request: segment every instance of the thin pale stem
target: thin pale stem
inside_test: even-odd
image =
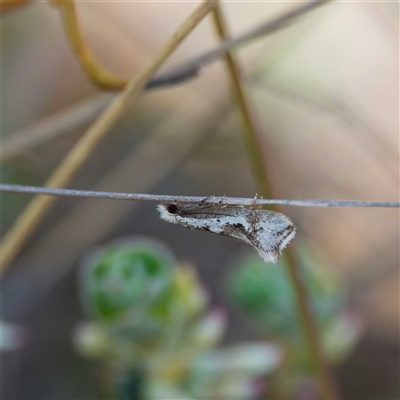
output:
[[[89,128],[47,181],[45,186],[56,188],[64,186],[72,177],[89,156],[99,142],[115,123],[120,115],[124,112],[131,101],[142,89],[150,78],[164,62],[167,58],[196,26],[215,6],[215,1],[207,0],[198,7],[187,19],[164,45],[159,52],[140,73],[130,80],[125,88],[111,103]],[[49,208],[54,202],[56,198],[39,196],[34,198],[9,230],[1,243],[1,271],[5,270],[18,254]]]
[[[298,268],[296,256],[293,247],[289,246],[286,252],[286,260],[285,265],[294,289],[300,320],[305,334],[305,338],[315,365],[319,388],[320,396],[325,400],[332,400],[336,397],[329,376],[328,368],[324,359],[318,334],[309,305],[310,303],[309,298],[305,284],[302,279],[301,273]],[[262,151],[262,145],[257,132],[244,91],[241,81],[239,68],[230,53],[228,51],[224,56],[227,69],[230,77],[233,96],[242,117],[243,133],[243,140],[246,146],[248,156],[257,189],[264,197],[273,197],[272,185],[267,172],[268,169]],[[219,4],[212,12],[214,22],[218,35],[221,40],[226,40],[228,35],[226,25]]]
[[[265,175],[266,168],[261,151],[258,151],[259,141],[256,130],[253,123],[250,111],[240,79],[240,72],[238,66],[229,52],[227,52],[224,57],[225,62],[231,83],[232,94],[235,102],[239,110],[242,121],[242,138],[246,148],[250,165],[257,189],[263,197],[270,197],[271,190],[269,182]],[[219,6],[213,10],[212,16],[217,33],[219,37],[222,41],[227,39],[227,29]]]
[[[61,16],[65,32],[72,48],[76,56],[87,74],[94,84],[102,89],[111,90],[121,90],[128,82],[128,80],[120,78],[104,69],[97,61],[87,44],[80,29],[79,22],[76,11],[74,0],[52,0],[52,3],[60,9]]]
[[[342,200],[291,200],[281,199],[245,198],[221,196],[182,196],[150,194],[125,193],[117,192],[92,191],[68,189],[61,189],[9,184],[0,184],[0,192],[4,192],[30,194],[41,194],[49,196],[105,199],[116,200],[139,201],[173,202],[214,204],[250,207],[262,205],[280,205],[300,207],[321,207],[325,208],[330,207],[383,208],[400,208],[400,202],[374,201]]]
[[[21,130],[13,133],[1,142],[0,162],[5,163],[18,155],[23,153],[41,143],[74,131],[89,121],[94,119],[110,102],[113,97],[109,94],[103,94],[93,98],[84,100],[53,115],[42,119],[27,128]]]
[[[154,77],[146,83],[146,89],[152,89],[179,84],[197,76],[202,66],[209,64],[218,60],[224,55],[226,51],[245,45],[247,41],[251,41],[257,38],[263,37],[287,26],[306,13],[321,5],[331,0],[314,0],[307,3],[302,4],[262,23],[258,26],[233,39],[226,39],[217,48],[210,50],[183,63],[169,72]],[[21,132],[11,134],[9,139],[4,140],[0,161],[4,163],[20,152],[25,150],[31,146],[45,140],[46,138],[55,136],[65,129],[65,120],[71,120],[75,121],[74,126],[82,124],[92,117],[92,114],[82,113],[75,107],[72,107],[65,112],[59,115],[59,122],[56,115],[39,123],[43,128],[44,132],[37,131],[38,124],[32,127],[28,127]],[[92,107],[91,102],[88,102],[87,108]],[[32,139],[34,135],[38,135],[38,139]],[[49,125],[54,132],[48,131]],[[93,102],[97,102],[96,98]],[[29,140],[25,139],[29,136]]]
[[[250,44],[251,41],[264,37],[288,26],[302,16],[322,5],[329,3],[332,0],[313,0],[308,2],[297,5],[271,19],[262,23],[256,27],[235,38],[228,38],[222,41],[219,46],[200,55],[195,57],[191,60],[185,62],[180,66],[174,69],[172,73],[176,74],[180,71],[198,70],[203,66],[218,60],[225,55],[227,51],[240,48],[242,46]],[[166,80],[170,75],[166,74],[162,76]]]

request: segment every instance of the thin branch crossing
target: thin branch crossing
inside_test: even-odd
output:
[[[37,194],[55,196],[108,199],[119,200],[144,201],[167,202],[192,202],[217,203],[231,205],[247,206],[264,205],[279,205],[303,207],[362,207],[385,208],[400,208],[400,202],[394,201],[370,201],[348,200],[314,200],[310,199],[300,200],[249,198],[245,198],[221,196],[180,196],[168,195],[146,194],[94,191],[67,189],[63,189],[7,184],[0,184],[0,192],[9,192],[31,194]]]

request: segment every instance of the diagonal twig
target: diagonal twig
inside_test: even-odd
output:
[[[261,24],[236,38],[228,38],[221,42],[219,46],[196,57],[191,60],[184,62],[181,66],[175,67],[171,73],[166,73],[154,78],[162,82],[168,82],[169,77],[175,77],[180,74],[187,74],[189,77],[191,72],[196,75],[200,68],[217,60],[224,56],[227,51],[235,49],[253,40],[275,32],[287,26],[301,16],[320,6],[328,3],[333,0],[313,0],[295,7]],[[150,80],[147,85],[150,87],[155,87]]]
[[[4,163],[16,156],[33,147],[38,144],[56,137],[72,132],[94,118],[109,104],[113,97],[109,94],[104,94],[88,99],[79,102],[61,111],[57,112],[53,115],[42,119],[26,128],[20,130],[12,134],[1,143],[0,162]]]
[[[59,8],[64,29],[72,49],[83,68],[93,83],[101,88],[108,90],[119,90],[123,89],[129,80],[120,78],[104,69],[98,62],[90,48],[88,46],[81,31],[74,0],[51,0],[53,5]]]
[[[249,41],[267,35],[287,26],[301,16],[319,6],[329,2],[331,0],[313,0],[283,13],[274,18],[270,19],[236,38],[224,40],[218,47],[193,58],[170,71],[156,76],[149,80],[146,84],[146,89],[153,89],[177,84],[185,81],[198,75],[201,67],[218,60],[228,51],[245,44]],[[95,115],[96,105],[99,99],[93,99],[84,106],[93,112],[83,113],[79,113],[77,107],[71,107],[60,114],[59,128],[57,125],[57,115],[44,120],[32,128],[27,128],[22,131],[9,135],[11,137],[3,142],[3,149],[0,159],[3,162],[7,161],[18,153],[31,146],[40,142],[50,136],[53,137],[61,132],[65,132],[65,119],[74,120],[74,126],[79,126],[83,124]],[[40,126],[42,126],[46,133],[40,133]],[[37,139],[32,138],[37,135]],[[26,140],[28,136],[30,139]]]
[[[197,25],[215,6],[215,0],[206,0],[191,14],[164,45],[159,52],[140,73],[131,79],[123,91],[117,96],[100,116],[89,128],[45,184],[49,187],[60,187],[66,184],[89,156],[97,144],[115,123],[118,118],[125,110],[134,96],[138,94],[150,78],[169,56]],[[38,196],[32,200],[7,233],[2,242],[1,263],[1,271],[4,271],[17,255],[51,205],[55,202],[55,198]]]
[[[329,377],[329,373],[326,361],[322,350],[321,341],[319,335],[309,304],[309,295],[298,266],[297,256],[292,246],[287,249],[285,266],[289,279],[294,291],[295,301],[301,325],[304,332],[305,344],[308,348],[309,353],[315,367],[315,375],[317,379],[320,397],[329,400],[333,400],[336,396]],[[241,115],[243,127],[242,134],[244,144],[245,142],[248,158],[257,189],[266,197],[273,197],[273,186],[271,180],[271,176],[264,153],[261,149],[263,144],[260,139],[260,135],[256,127],[256,121],[250,110],[249,104],[246,98],[245,91],[241,80],[239,67],[230,52],[227,52],[225,56],[225,62],[231,80],[232,92]],[[218,34],[221,39],[227,38],[227,28],[223,16],[221,8],[217,6],[212,13]],[[276,203],[273,208],[278,210]]]

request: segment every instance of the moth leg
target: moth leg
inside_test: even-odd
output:
[[[257,200],[263,198],[263,196],[260,196],[256,193],[253,199],[253,204],[248,208],[253,209],[262,209],[262,205],[261,204],[257,204]]]
[[[206,197],[200,201],[199,205],[204,205],[204,203],[205,203],[214,196],[208,196]]]
[[[223,203],[227,196],[225,193],[224,195],[223,195],[221,200],[219,200],[218,205],[224,204]]]
[[[201,200],[202,201],[198,204],[201,205],[205,205],[203,204],[207,202],[211,199],[217,196],[208,196]],[[218,205],[219,205],[223,204],[224,200],[227,196],[225,193],[222,197],[222,199],[217,202],[212,203]]]

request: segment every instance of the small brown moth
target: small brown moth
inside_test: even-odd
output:
[[[171,223],[180,224],[190,229],[195,229],[230,237],[240,240],[253,246],[265,261],[275,263],[278,259],[282,251],[295,235],[296,228],[289,218],[282,214],[271,211],[250,209],[238,206],[216,204],[198,203],[186,203],[175,202],[171,203],[159,204],[157,208],[160,214],[161,219]]]

